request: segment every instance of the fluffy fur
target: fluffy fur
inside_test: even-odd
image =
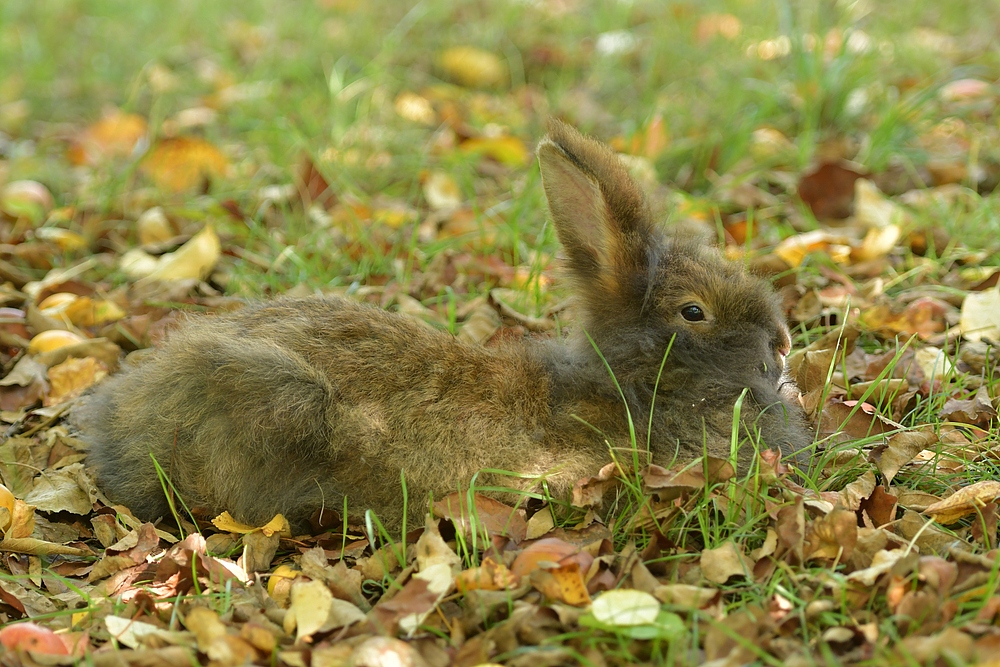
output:
[[[430,494],[439,497],[466,485],[483,468],[512,471],[524,477],[480,474],[478,483],[530,489],[542,479],[558,495],[611,459],[608,447],[631,453],[629,413],[643,451],[656,387],[649,453],[661,465],[703,453],[729,456],[734,402],[745,392],[739,431],[789,455],[812,442],[799,408],[778,391],[790,338],[772,287],[709,249],[669,238],[655,227],[642,194],[612,150],[556,122],[538,150],[545,192],[575,287],[582,316],[578,333],[565,340],[531,340],[487,348],[469,345],[396,314],[337,298],[278,299],[230,314],[195,319],[174,332],[160,349],[106,381],[77,408],[74,419],[91,443],[90,459],[107,494],[149,520],[169,511],[150,457],[152,452],[188,503],[259,525],[280,511],[299,525],[321,504],[339,510],[346,494],[353,515],[372,508],[387,525],[398,526],[403,516],[400,473],[404,470],[414,519],[421,515]],[[705,317],[692,323],[681,314],[694,304]],[[745,444],[738,454],[742,468],[749,462],[754,447]],[[674,343],[656,388],[659,368],[671,339]],[[620,392],[594,345],[614,372]]]

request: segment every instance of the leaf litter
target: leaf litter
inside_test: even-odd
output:
[[[798,340],[787,364],[820,440],[805,476],[762,450],[754,474],[738,476],[729,461],[650,465],[627,477],[612,463],[575,485],[570,508],[533,499],[515,506],[471,489],[438,500],[424,527],[391,538],[323,516],[314,535],[293,535],[281,516],[264,526],[244,526],[225,515],[194,525],[186,516],[149,525],[103,496],[85,468],[86,447],[60,421],[67,404],[115,368],[126,351],[138,355],[167,332],[181,312],[239,308],[237,271],[246,264],[277,273],[306,265],[322,249],[353,262],[377,255],[386,261],[350,290],[356,298],[399,309],[478,345],[558,329],[563,308],[551,254],[502,251],[511,189],[523,189],[542,100],[501,52],[459,44],[439,51],[427,67],[455,85],[409,83],[385,99],[406,132],[423,131],[434,167],[413,175],[419,197],[359,196],[338,176],[342,169],[386,170],[397,157],[361,123],[341,142],[300,160],[287,178],[231,199],[222,193],[257,168],[245,147],[218,143],[196,133],[219,122],[219,112],[268,95],[269,85],[236,84],[219,65],[204,61],[199,76],[214,92],[155,127],[153,117],[110,107],[67,134],[63,160],[92,179],[124,173],[138,185],[107,210],[85,195],[73,201],[26,174],[7,179],[6,152],[0,153],[0,363],[0,418],[7,429],[0,450],[0,643],[4,665],[67,664],[354,664],[471,665],[499,662],[706,662],[972,663],[993,660],[1000,645],[1000,597],[996,589],[1000,380],[995,346],[1000,339],[997,252],[926,221],[983,206],[997,156],[977,149],[998,139],[983,105],[996,103],[995,86],[963,77],[939,87],[916,141],[926,160],[911,167],[923,181],[901,186],[891,167],[868,161],[847,136],[817,148],[812,164],[798,165],[799,138],[769,124],[753,128],[748,162],[704,167],[710,195],[697,191],[692,163],[680,169],[670,193],[659,191],[663,164],[704,136],[687,135],[660,111],[611,140],[657,197],[678,203],[680,221],[726,242],[726,251],[775,276]],[[736,41],[747,27],[733,14],[698,15],[692,38],[702,46]],[[274,37],[242,23],[228,30],[241,59],[255,61]],[[297,241],[283,227],[289,211],[301,212],[330,239],[325,249]],[[629,30],[602,33],[596,55],[627,58],[643,41]],[[538,42],[525,50],[527,68],[590,57]],[[605,110],[584,91],[568,116],[583,125],[608,127]],[[811,37],[830,60],[864,45],[833,30]],[[774,61],[790,48],[780,37],[751,43],[746,57]],[[259,219],[271,230],[279,248],[248,244],[247,221]],[[167,66],[156,63],[147,75],[154,89],[168,91],[180,84]],[[913,41],[948,51],[948,36],[924,29]],[[448,247],[429,259],[413,241]],[[558,15],[561,3],[539,3],[536,11]],[[415,266],[409,281],[399,279],[399,262]],[[345,103],[364,86],[336,93]]]

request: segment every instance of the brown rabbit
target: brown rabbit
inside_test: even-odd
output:
[[[743,394],[739,428],[741,469],[753,458],[753,440],[791,455],[812,441],[799,408],[779,391],[790,336],[772,287],[710,249],[667,237],[654,226],[644,197],[613,151],[556,121],[538,149],[544,188],[582,310],[578,331],[565,340],[527,340],[488,348],[467,344],[403,316],[339,298],[279,299],[224,315],[195,319],[172,334],[158,351],[106,381],[76,410],[75,421],[92,444],[90,458],[108,495],[148,520],[167,514],[168,507],[150,455],[155,457],[187,503],[258,525],[280,511],[299,526],[320,505],[339,510],[346,494],[352,515],[371,508],[387,526],[398,526],[404,513],[400,477],[404,472],[412,517],[422,516],[429,496],[439,497],[465,486],[482,469],[510,471],[519,476],[480,473],[477,484],[529,488],[544,480],[553,494],[566,494],[576,480],[594,473],[615,454],[627,465],[635,447],[661,465],[707,453],[729,457],[735,401]]]

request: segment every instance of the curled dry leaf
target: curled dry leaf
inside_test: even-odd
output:
[[[937,522],[945,525],[953,523],[965,516],[976,512],[987,504],[995,502],[1000,498],[1000,481],[990,480],[984,480],[963,488],[943,500],[929,506],[924,510],[923,514],[931,516]]]
[[[617,475],[617,465],[612,462],[602,467],[596,476],[583,479],[576,482],[573,487],[572,494],[572,505],[576,507],[599,507],[608,491],[620,484],[620,480]]]
[[[646,489],[662,492],[664,490],[685,490],[700,489],[727,481],[735,476],[735,470],[730,462],[723,459],[711,456],[704,456],[691,462],[676,465],[669,470],[655,465],[651,465],[641,473]]]
[[[845,508],[852,511],[858,510],[862,501],[870,497],[876,486],[876,481],[874,475],[871,471],[867,471],[857,479],[846,486],[839,494],[839,502]]]
[[[455,492],[434,503],[433,508],[435,516],[451,520],[458,529],[467,535],[471,535],[474,528],[485,529],[489,534],[509,536],[516,544],[524,539],[527,529],[524,510],[515,509],[489,497],[477,493],[473,494],[473,507],[471,512],[468,506],[466,493]]]
[[[871,453],[879,470],[885,478],[885,484],[889,485],[902,467],[913,460],[919,453],[937,442],[938,438],[932,429],[927,429],[905,431],[891,435],[888,439],[886,445],[881,446]]]
[[[716,584],[724,584],[731,576],[748,576],[752,572],[753,564],[736,544],[731,540],[714,549],[704,549],[701,554],[700,563],[703,576],[709,581]]]
[[[806,526],[806,535],[803,555],[807,559],[820,559],[842,561],[849,559],[858,538],[857,516],[853,511],[837,508],[825,516],[814,520]]]
[[[997,418],[998,414],[986,387],[982,386],[978,389],[974,398],[966,400],[950,399],[946,402],[941,411],[941,418],[948,421],[965,423],[982,427],[987,427],[989,423]]]
[[[456,586],[459,592],[464,594],[472,590],[487,590],[491,591],[508,590],[515,588],[519,581],[502,562],[498,563],[489,557],[485,557],[480,566],[462,571],[456,579]]]

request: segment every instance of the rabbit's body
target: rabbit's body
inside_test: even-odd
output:
[[[583,329],[568,340],[510,342],[489,348],[466,344],[403,316],[338,298],[281,299],[225,315],[197,319],[180,328],[150,358],[110,379],[85,401],[74,417],[92,444],[91,459],[108,494],[146,519],[167,514],[167,504],[149,454],[154,455],[186,502],[258,525],[280,512],[299,524],[321,505],[339,510],[346,494],[352,515],[372,508],[386,524],[397,527],[404,511],[400,477],[404,473],[412,516],[422,515],[427,500],[466,487],[478,472],[477,484],[531,489],[544,477],[551,493],[562,496],[578,481],[611,460],[610,448],[627,463],[635,446],[662,464],[707,453],[729,457],[735,403],[743,395],[738,434],[791,454],[811,441],[798,407],[778,392],[789,336],[771,287],[711,250],[666,238],[653,227],[643,198],[612,152],[558,124],[539,150],[547,196],[581,301]],[[738,450],[742,468],[752,458],[753,445]],[[487,468],[516,474],[478,473]]]

